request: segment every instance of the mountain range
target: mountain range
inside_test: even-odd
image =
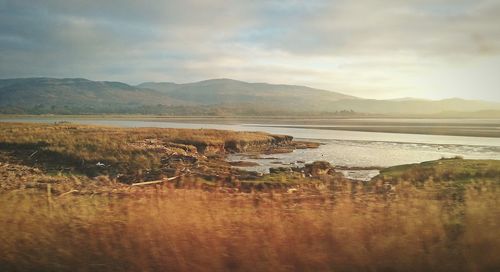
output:
[[[388,100],[365,99],[335,92],[302,86],[261,83],[251,83],[229,79],[214,79],[191,83],[181,84],[166,82],[148,82],[133,86],[121,82],[95,81],[79,78],[18,78],[18,79],[0,79],[0,113],[29,113],[80,114],[103,113],[136,113],[182,115],[216,115],[231,114],[235,115],[312,114],[358,113],[375,114],[436,114],[444,112],[470,112],[500,110],[500,103],[460,99],[430,100],[407,98]]]

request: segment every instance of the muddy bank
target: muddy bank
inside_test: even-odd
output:
[[[26,167],[40,171],[37,175],[81,177],[86,180],[104,177],[114,182],[130,185],[147,182],[151,184],[161,183],[166,180],[181,183],[190,178],[198,179],[216,184],[232,184],[242,180],[256,180],[262,177],[261,174],[235,168],[225,159],[228,154],[243,152],[257,155],[290,152],[296,149],[318,147],[317,143],[294,141],[292,136],[276,135],[258,132],[241,132],[205,129],[191,129],[123,128],[88,126],[69,124],[28,124],[4,123],[0,128],[0,162],[21,167]],[[14,169],[10,172],[22,171]]]
[[[254,166],[255,163],[244,161],[231,162],[226,160],[226,155],[234,153],[239,153],[252,154],[256,156],[263,154],[270,154],[292,152],[296,149],[301,148],[314,148],[318,146],[318,143],[301,142],[295,142],[291,136],[272,135],[272,139],[268,140],[231,142],[217,145],[186,145],[177,143],[174,145],[167,143],[164,145],[159,145],[155,141],[151,146],[151,140],[140,143],[140,147],[162,153],[161,164],[157,169],[143,172],[138,175],[120,175],[116,177],[120,182],[128,184],[133,184],[144,181],[157,180],[164,180],[170,177],[180,177],[177,182],[177,186],[189,177],[200,178],[206,181],[226,187],[251,188],[268,188],[289,187],[286,185],[277,185],[277,182],[267,183],[268,175],[253,171],[248,171],[238,167]],[[300,175],[304,178],[310,176]],[[280,176],[285,176],[283,172]]]
[[[63,197],[67,195],[120,194],[150,194],[165,193],[172,189],[198,189],[209,191],[231,193],[271,192],[295,193],[300,192],[323,192],[330,191],[347,186],[353,183],[337,173],[329,166],[310,165],[301,169],[291,169],[277,170],[271,174],[261,175],[249,172],[233,172],[230,167],[209,168],[205,171],[195,168],[187,172],[173,177],[134,182],[128,184],[106,176],[91,177],[78,175],[64,174],[48,174],[37,168],[14,164],[0,162],[0,193],[12,191],[36,191],[46,193],[48,197]]]

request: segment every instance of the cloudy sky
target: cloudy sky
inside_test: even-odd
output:
[[[500,1],[496,0],[380,0],[376,1],[328,0],[289,1],[279,0],[246,1],[198,0],[167,1],[159,0],[52,0],[0,0],[0,78],[43,76],[58,77],[83,77],[96,80],[115,80],[134,84],[146,81],[171,81],[181,83],[214,78],[231,78],[247,81],[306,85],[363,97],[380,99],[403,97],[438,98],[457,97],[500,101]]]

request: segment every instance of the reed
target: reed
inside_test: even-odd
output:
[[[379,194],[352,187],[332,193],[309,195],[266,192],[250,194],[213,193],[197,190],[169,189],[161,194],[126,196],[54,196],[48,203],[46,193],[20,191],[0,194],[0,268],[4,271],[282,271],[494,271],[500,268],[500,214],[498,183],[488,180],[477,180],[466,185],[459,198],[449,195],[444,197],[435,183],[420,188],[409,182],[400,183],[395,192]]]
[[[91,176],[126,172],[132,174],[160,167],[163,154],[147,148],[139,143],[152,140],[160,145],[171,144],[181,144],[188,145],[201,152],[208,146],[213,146],[220,149],[238,144],[267,143],[287,136],[269,134],[257,132],[242,132],[207,129],[138,128],[127,128],[75,125],[66,123],[58,124],[34,124],[12,123],[0,123],[0,152],[7,153],[10,161],[19,162],[26,165],[34,165],[46,169],[72,168]],[[110,169],[101,169],[91,166],[100,163],[110,166]]]

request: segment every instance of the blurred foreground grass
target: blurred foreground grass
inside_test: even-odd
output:
[[[443,182],[436,184],[430,182],[418,187],[410,182],[399,182],[397,190],[386,193],[374,193],[359,185],[353,185],[342,190],[320,194],[292,194],[269,192],[246,194],[215,193],[198,190],[170,189],[156,195],[138,196],[66,195],[57,197],[30,190],[16,190],[0,194],[0,271],[7,271],[428,271],[500,271],[500,223],[499,184],[491,179],[477,179],[464,185],[452,194],[442,194]]]

